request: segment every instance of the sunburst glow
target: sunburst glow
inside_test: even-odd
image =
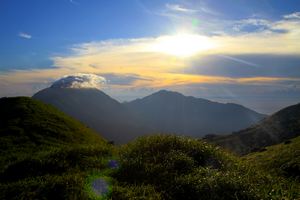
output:
[[[217,46],[216,44],[211,38],[199,35],[193,34],[176,34],[178,35],[164,36],[158,38],[156,43],[152,46],[152,51],[163,53],[180,57],[187,57],[192,56],[198,53],[207,51],[208,50],[215,48]]]

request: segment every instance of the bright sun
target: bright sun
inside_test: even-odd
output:
[[[199,35],[193,34],[176,34],[178,35],[163,36],[158,38],[156,43],[153,46],[152,50],[163,53],[180,57],[187,57],[192,56],[198,53],[212,49],[216,46],[215,42],[213,42],[211,38]]]

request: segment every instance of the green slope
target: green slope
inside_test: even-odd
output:
[[[267,147],[261,152],[251,153],[243,158],[255,164],[264,170],[274,175],[295,180],[296,181],[300,181],[300,137],[298,137],[280,144]]]
[[[0,99],[0,199],[87,199],[88,195],[84,190],[86,183],[86,177],[90,171],[104,169],[108,158],[112,155],[112,147],[104,140],[92,131],[77,121],[67,116],[61,112],[50,106],[33,99],[24,97],[18,97],[16,98],[4,98]]]

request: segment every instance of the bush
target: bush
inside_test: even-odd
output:
[[[269,198],[268,192],[272,190],[273,182],[263,173],[250,166],[231,155],[213,146],[201,141],[185,137],[166,135],[156,135],[154,136],[142,137],[120,149],[120,168],[113,176],[119,184],[126,188],[134,187],[137,185],[144,185],[151,186],[161,195],[162,199],[250,199]],[[122,193],[123,190],[118,190],[114,192]]]

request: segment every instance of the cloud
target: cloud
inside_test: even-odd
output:
[[[190,13],[194,13],[198,11],[196,10],[186,8],[181,5],[177,4],[167,4],[165,5],[168,10],[177,12]]]
[[[101,74],[101,76],[105,77],[109,85],[131,85],[135,82],[140,80],[141,81],[152,81],[152,79],[145,77],[141,77],[140,75],[134,74],[119,74],[110,73],[106,74]]]
[[[300,72],[299,67],[300,59],[300,55],[289,55],[267,54],[243,54],[241,55],[233,55],[229,56],[225,55],[210,55],[203,57],[196,58],[188,63],[185,68],[185,73],[192,74],[198,74],[212,76],[223,76],[236,78],[245,77],[254,77],[258,76],[273,77],[281,77],[300,78]]]
[[[106,80],[105,78],[98,75],[92,74],[88,74],[79,73],[72,75],[68,75],[64,76],[58,80],[53,83],[51,87],[56,88],[93,88],[100,89],[106,84]]]
[[[300,19],[300,12],[295,12],[293,13],[292,13],[282,16],[286,19]]]
[[[20,37],[26,39],[30,39],[33,37],[29,34],[24,32],[21,32],[17,35]]]
[[[272,26],[272,25],[271,21],[265,19],[253,18],[247,18],[249,19],[244,19],[236,21],[233,26],[233,28],[234,30],[239,32],[242,31],[248,32],[251,31],[263,31],[268,29],[270,30]]]

